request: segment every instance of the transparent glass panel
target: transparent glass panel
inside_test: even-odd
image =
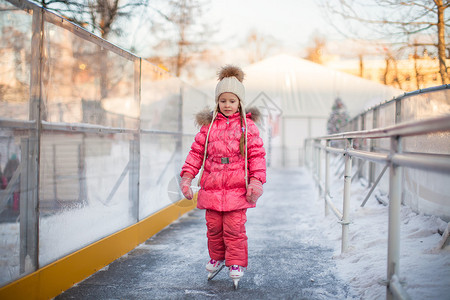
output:
[[[30,79],[32,22],[32,15],[26,13],[26,12],[16,8],[6,1],[0,0],[0,100],[0,118],[5,118],[23,120],[29,120]]]
[[[378,116],[378,128],[386,127],[388,126],[395,125],[395,102],[393,101],[391,102],[380,106]]]
[[[373,110],[369,110],[371,111],[366,112],[365,117],[366,115],[365,120],[365,128],[366,130],[370,130],[373,129]]]
[[[448,221],[449,202],[450,186],[448,183],[450,182],[450,174],[440,174],[421,170],[411,169],[405,169],[404,172],[403,188],[404,194],[404,203],[414,210],[427,215],[433,215]]]
[[[8,2],[0,0],[0,122],[6,121],[0,124],[0,287],[26,274],[24,266],[20,259],[20,247],[21,243],[20,230],[21,197],[28,191],[21,186],[22,178],[23,157],[27,156],[27,152],[22,152],[21,141],[27,139],[30,133],[26,130],[18,130],[16,126],[21,127],[24,121],[29,119],[30,80],[31,58],[32,15],[22,10],[16,8]],[[9,123],[8,120],[15,120]]]
[[[182,105],[183,113],[183,133],[192,134],[197,133],[199,129],[195,122],[195,115],[202,110],[208,107],[212,111],[215,104],[213,96],[209,96],[187,85],[183,85],[183,101]]]
[[[139,109],[139,103],[134,91],[134,62],[127,59],[81,38],[67,30],[63,29],[52,23],[45,22],[45,41],[44,46],[46,53],[46,64],[45,87],[46,99],[44,109],[43,120],[50,122],[85,123],[114,127],[129,128],[138,128]]]
[[[378,121],[377,126],[378,128],[382,128],[390,126],[395,125],[395,102],[390,102],[390,103],[383,105],[379,108],[378,115]],[[377,147],[382,150],[389,151],[390,147],[390,139],[377,139]]]
[[[180,150],[180,163],[179,161],[180,168],[177,170],[175,170],[176,174],[180,173],[182,164],[183,164],[191,148],[195,136],[199,131],[200,127],[196,124],[195,117],[197,113],[207,108],[212,110],[214,106],[214,100],[213,96],[209,96],[183,83],[182,93],[182,97],[183,101],[182,106],[182,130],[183,134],[182,141],[182,146]],[[193,180],[193,185],[196,186],[197,182],[198,176]]]
[[[406,122],[414,120],[418,120],[450,114],[450,90],[448,89],[439,91],[433,92],[416,95],[402,99],[401,108],[401,120]]]
[[[140,220],[163,208],[184,198],[179,192],[177,177],[181,170],[181,163],[179,157],[180,151],[178,147],[179,139],[177,135],[171,134],[152,133],[150,134],[143,134],[141,138],[140,201]]]
[[[13,128],[0,128],[0,129],[0,242],[0,286],[1,286],[23,275],[23,269],[21,272],[20,263],[20,200],[21,196],[25,193],[21,186],[21,170],[22,154],[27,155],[21,152],[21,140],[26,138],[25,132],[19,132],[12,129]]]
[[[163,72],[147,61],[142,61],[141,109],[141,125],[142,131],[140,143],[141,150],[140,161],[140,195],[139,218],[142,219],[163,208],[182,199],[183,198],[178,189],[179,182],[177,178],[184,158],[180,157],[183,146],[183,138],[182,133],[184,124],[188,124],[188,119],[192,118],[186,111],[193,110],[192,106],[183,103],[191,103],[194,96],[187,89],[185,94],[181,94],[183,85],[181,81],[167,73]]]
[[[141,128],[145,130],[152,130],[176,132],[181,132],[181,104],[182,100],[180,95],[181,89],[181,81],[178,79],[158,70],[155,66],[146,61],[142,61],[141,105]]]
[[[39,227],[39,255],[40,267],[47,264],[85,246],[132,224],[136,221],[136,208],[133,201],[130,197],[129,177],[130,143],[131,135],[121,134],[96,135],[92,134],[72,134],[48,131],[42,135],[40,167],[40,199],[39,208],[40,212]]]
[[[194,141],[195,135],[196,134],[184,134],[182,138],[182,142],[181,157],[181,165],[183,164],[187,156],[189,151],[191,150],[191,146]],[[180,167],[181,169],[181,166]],[[181,170],[180,171],[181,173]]]
[[[119,128],[138,129],[140,109],[135,87],[135,64],[130,60],[82,38],[68,30],[61,27],[53,18],[46,15],[46,20],[53,21],[44,23],[44,87],[45,97],[41,113],[43,120],[51,125],[55,123],[81,123],[86,133],[46,130],[41,136],[40,160],[39,221],[39,264],[43,266],[134,223],[137,219],[137,199],[132,199],[130,183],[131,165],[131,144],[134,139],[133,134],[119,133],[104,134],[93,130],[88,124]]]
[[[373,129],[374,115],[373,110],[372,110],[365,112],[365,129],[367,130],[371,130]],[[366,162],[364,167],[364,171],[363,176],[368,180],[374,180],[376,179],[371,178],[371,171],[373,167],[374,169],[374,163],[370,162]],[[375,139],[367,140],[365,145],[366,147],[365,151],[370,151],[372,146],[376,147],[375,146],[376,141]]]
[[[422,136],[408,137],[403,138],[403,151],[406,152],[434,153],[437,154],[450,154],[450,132],[441,132],[439,133],[427,134]]]
[[[450,90],[446,89],[446,90],[423,94],[410,97],[403,99],[402,106],[402,120],[409,121],[420,120],[437,117],[450,114]],[[442,132],[440,133],[436,133],[404,138],[403,150],[407,152],[419,152],[445,154],[450,154],[450,132]]]

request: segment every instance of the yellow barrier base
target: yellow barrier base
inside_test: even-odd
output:
[[[193,201],[184,199],[163,209],[141,221],[135,224],[98,241],[42,268],[5,286],[0,288],[0,299],[49,299],[54,297],[106,266],[118,258],[132,250],[137,246],[160,231],[184,214],[196,207],[196,196]]]

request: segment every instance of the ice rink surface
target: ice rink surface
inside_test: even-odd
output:
[[[239,284],[239,288],[235,291],[231,280],[228,275],[228,269],[224,268],[213,280],[207,281],[206,263],[209,259],[206,241],[206,229],[203,210],[194,210],[124,256],[118,259],[102,270],[58,296],[54,299],[232,299],[236,298],[241,299],[341,299],[352,298],[347,285],[336,277],[336,269],[333,259],[333,249],[314,242],[302,236],[306,230],[316,230],[312,227],[303,225],[311,221],[305,212],[318,206],[309,207],[308,202],[313,201],[315,193],[310,181],[302,182],[306,174],[304,169],[290,170],[269,170],[268,175],[268,183],[264,186],[265,194],[259,199],[257,207],[248,211],[247,229],[249,248],[249,266]]]

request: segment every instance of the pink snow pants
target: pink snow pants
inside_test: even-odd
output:
[[[210,257],[215,260],[225,260],[226,266],[239,265],[246,268],[248,264],[248,252],[247,239],[245,224],[247,220],[246,213],[247,209],[235,210],[236,211],[222,212],[207,209],[205,215],[207,228],[208,246]]]

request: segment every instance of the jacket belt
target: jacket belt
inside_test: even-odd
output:
[[[238,156],[234,156],[236,157],[211,157],[210,159],[214,162],[222,164],[227,164],[232,163],[237,161],[242,157]]]

